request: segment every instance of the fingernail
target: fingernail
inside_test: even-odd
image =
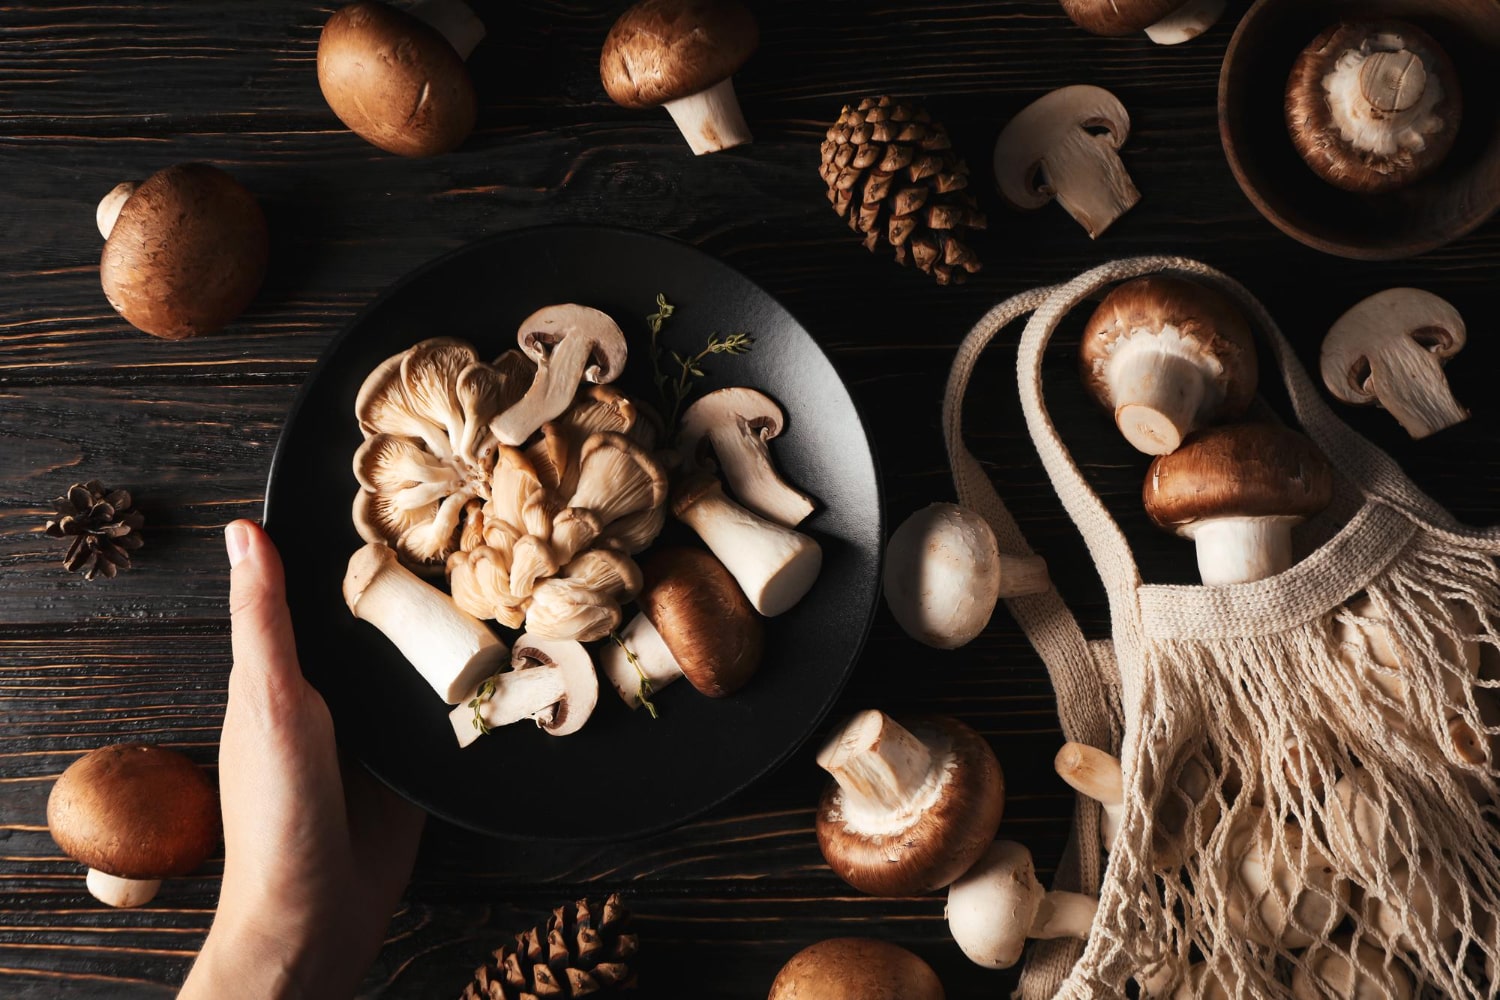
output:
[[[250,533],[248,528],[244,523],[236,521],[226,526],[225,533],[226,548],[231,568],[235,567],[247,553],[250,543]]]

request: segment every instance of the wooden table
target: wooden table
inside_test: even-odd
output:
[[[270,457],[290,401],[332,336],[382,288],[434,256],[501,229],[563,221],[607,222],[675,235],[721,257],[778,296],[823,343],[864,409],[882,463],[890,522],[952,492],[938,429],[939,395],[955,344],[983,310],[1003,296],[1126,254],[1173,252],[1199,257],[1238,276],[1263,297],[1311,362],[1328,322],[1358,298],[1389,285],[1415,283],[1446,296],[1470,319],[1473,342],[1449,376],[1475,419],[1426,442],[1410,442],[1385,413],[1343,411],[1462,519],[1483,524],[1497,515],[1494,289],[1500,226],[1417,260],[1373,266],[1328,258],[1296,245],[1255,214],[1233,182],[1218,143],[1213,99],[1220,60],[1243,0],[1204,40],[1175,49],[1082,34],[1049,1],[761,1],[762,48],[736,80],[756,143],[718,156],[692,157],[664,112],[623,110],[606,100],[597,75],[598,48],[620,4],[582,0],[477,2],[491,34],[472,61],[482,100],[478,129],[458,153],[420,162],[383,155],[338,126],[317,91],[313,54],[330,6],[277,0],[0,5],[0,779],[0,997],[170,996],[203,938],[217,897],[218,859],[138,911],[108,911],[86,895],[81,872],[47,837],[44,802],[54,777],[83,751],[117,740],[158,740],[213,765],[229,661],[222,525],[259,514]],[[643,977],[658,996],[762,997],[783,960],[822,937],[859,933],[903,942],[933,963],[953,997],[1002,996],[1013,980],[969,965],[945,933],[942,896],[873,900],[848,888],[825,868],[811,831],[821,780],[809,742],[777,773],[693,824],[643,841],[588,847],[490,842],[436,823],[366,991],[390,998],[456,995],[482,955],[560,900],[628,889],[644,940]],[[98,284],[94,202],[114,184],[184,160],[210,160],[235,174],[261,198],[274,231],[271,276],[249,313],[222,334],[171,344],[136,333],[109,309]],[[977,243],[987,267],[965,287],[944,288],[861,248],[827,206],[816,168],[821,134],[846,101],[877,92],[925,96],[969,160],[991,227]],[[1009,800],[1002,835],[1030,843],[1045,868],[1059,855],[1073,799],[1047,766],[1062,737],[1042,665],[1003,611],[983,638],[958,653],[936,653],[907,640],[884,610],[834,719],[864,707],[957,714],[990,738],[1008,774]],[[1123,156],[1145,199],[1096,244],[1055,205],[1025,216],[1004,209],[988,183],[991,142],[1008,116],[1048,89],[1081,81],[1110,87],[1129,107],[1135,126]],[[984,365],[969,408],[970,439],[1092,633],[1103,634],[1102,592],[1028,445],[1013,396],[1013,334]],[[1144,463],[1079,396],[1069,353],[1075,323],[1049,365],[1061,426],[1140,551],[1148,579],[1190,579],[1191,549],[1146,525],[1137,500]],[[90,477],[131,489],[150,520],[137,570],[89,585],[60,569],[61,546],[41,533],[53,496]]]

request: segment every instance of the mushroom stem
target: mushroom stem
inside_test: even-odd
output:
[[[866,710],[856,715],[826,743],[817,756],[817,763],[834,778],[843,792],[846,808],[864,814],[883,816],[892,814],[905,816],[928,783],[934,764],[932,754],[924,743],[888,716],[877,710]]]
[[[531,386],[518,402],[498,415],[491,423],[491,430],[501,443],[515,447],[521,446],[544,423],[558,416],[566,410],[576,393],[590,359],[593,347],[589,339],[581,337],[564,337],[556,345],[552,352],[539,361]]]
[[[1188,41],[1206,32],[1222,15],[1226,6],[1226,0],[1190,0],[1175,11],[1145,29],[1147,35],[1155,44],[1174,45]]]
[[[383,544],[369,543],[351,556],[343,583],[343,595],[354,616],[377,627],[448,704],[455,704],[474,690],[480,680],[498,670],[506,660],[507,648],[480,620],[461,610],[449,595],[416,576],[397,561],[394,551]]]
[[[143,905],[155,897],[161,885],[161,879],[130,879],[114,876],[90,867],[86,876],[86,886],[94,897],[109,906],[120,908],[129,908]]]
[[[1139,451],[1152,455],[1171,454],[1196,425],[1210,387],[1211,376],[1203,368],[1208,359],[1198,344],[1164,331],[1158,335],[1133,335],[1116,344],[1115,357],[1108,363],[1106,377],[1115,410],[1115,420],[1123,436]]]
[[[629,708],[634,709],[641,707],[642,682],[644,678],[653,694],[685,675],[658,631],[644,614],[638,614],[619,634],[620,640],[637,659],[634,665],[619,644],[611,641],[600,653],[602,670]]]
[[[96,210],[96,224],[103,239],[108,240],[121,211],[138,187],[139,183],[127,181],[117,185],[101,199]]]
[[[1055,756],[1054,767],[1059,776],[1076,791],[1100,803],[1103,808],[1103,820],[1101,824],[1101,839],[1106,850],[1112,851],[1123,821],[1124,807],[1123,774],[1119,760],[1111,755],[1090,745],[1069,741]]]
[[[528,719],[535,719],[544,714],[564,696],[565,684],[559,668],[547,666],[528,666],[498,673],[492,678],[494,685],[492,694],[472,708],[467,701],[480,697],[477,689],[450,713],[450,720],[461,749],[472,743],[483,733],[473,720],[478,719],[491,729],[510,725]]]
[[[1419,101],[1426,88],[1427,73],[1420,57],[1406,49],[1374,52],[1360,67],[1358,81],[1361,94],[1373,110],[1386,114],[1408,110]]]
[[[407,11],[412,15],[430,26],[445,38],[457,53],[461,60],[467,60],[474,49],[486,35],[485,24],[463,0],[422,0]]]
[[[1374,394],[1413,439],[1421,439],[1469,419],[1469,410],[1457,402],[1442,371],[1442,363],[1436,354],[1420,350],[1389,351],[1370,378]]]
[[[731,76],[702,91],[663,104],[696,156],[750,143],[752,137],[737,100]]]
[[[1032,595],[1046,592],[1052,585],[1046,561],[1043,557],[1001,554],[998,596],[1003,599]]]
[[[1060,204],[1095,239],[1138,202],[1140,195],[1114,149],[1082,127],[1070,131],[1043,164],[1040,173]]]
[[[1097,898],[1076,892],[1053,890],[1045,894],[1027,935],[1031,938],[1048,939],[1068,937],[1087,940],[1098,906]]]
[[[789,610],[810,590],[821,568],[822,554],[818,543],[810,537],[757,516],[726,497],[720,484],[715,478],[688,488],[673,506],[676,516],[694,530],[730,572],[757,612],[770,618]]]
[[[1208,586],[1221,586],[1258,581],[1282,572],[1292,566],[1291,527],[1298,521],[1295,517],[1238,517],[1207,519],[1185,529],[1183,533],[1194,540],[1202,583]]]

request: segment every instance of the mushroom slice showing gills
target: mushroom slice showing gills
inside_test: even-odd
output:
[[[610,317],[596,309],[574,304],[547,306],[523,321],[516,337],[521,350],[538,365],[533,381],[523,398],[493,419],[491,429],[501,443],[519,448],[542,424],[561,415],[572,402],[580,382],[609,383],[622,373],[628,351],[623,333]]]
[[[971,869],[949,887],[946,915],[952,935],[967,957],[977,964],[990,969],[1007,969],[1019,962],[1026,939],[1071,937],[1086,941],[1097,909],[1097,898],[1078,893],[1045,890],[1036,877],[1032,855],[1027,848],[1017,842],[999,841],[993,843]]]
[[[1378,405],[1389,411],[1413,438],[1420,439],[1467,419],[1470,413],[1453,398],[1442,367],[1466,345],[1466,328],[1462,317],[1450,303],[1432,293],[1413,288],[1393,288],[1374,294],[1352,307],[1333,324],[1323,342],[1320,363],[1324,383],[1337,398],[1356,405]]]
[[[1124,107],[1112,93],[1090,85],[1073,85],[1049,93],[1019,112],[1001,131],[994,150],[994,169],[1000,192],[1008,202],[1020,209],[1038,209],[1054,198],[1096,239],[1117,219],[1137,203],[1140,196],[1117,154],[1130,132],[1130,119]]]
[[[704,445],[711,449],[734,497],[750,511],[787,527],[796,527],[814,511],[813,500],[781,479],[770,457],[769,441],[782,433],[784,418],[781,408],[769,397],[755,389],[732,387],[709,392],[684,411],[678,438],[679,451],[690,460],[701,458]]]
[[[512,655],[512,669],[496,674],[473,689],[465,701],[450,713],[450,721],[460,747],[468,746],[491,729],[529,719],[553,736],[571,735],[583,727],[597,704],[598,685],[593,663],[585,647],[573,640],[541,640],[528,633],[517,638]]]
[[[1226,0],[1061,0],[1064,10],[1072,21],[1085,30],[1097,35],[1118,36],[1144,31],[1153,42],[1164,45],[1179,44],[1201,35],[1219,19],[1226,7]]]

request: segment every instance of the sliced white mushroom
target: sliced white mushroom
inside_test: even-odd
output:
[[[1128,137],[1131,123],[1125,108],[1111,92],[1090,85],[1072,85],[1049,93],[1019,112],[1001,131],[994,150],[994,169],[1000,191],[1007,201],[1021,209],[1038,209],[1054,198],[1096,239],[1141,198],[1117,154]]]
[[[1175,45],[1189,41],[1206,32],[1222,16],[1228,0],[1190,0],[1175,11],[1144,29],[1151,41],[1163,45]]]
[[[573,640],[545,640],[525,633],[516,640],[509,671],[500,672],[471,687],[462,703],[450,713],[450,721],[460,747],[471,745],[484,731],[529,719],[555,737],[576,733],[586,723],[597,703],[598,685],[593,663],[585,647]]]
[[[1466,327],[1455,307],[1432,293],[1413,288],[1393,288],[1368,297],[1347,311],[1333,325],[1322,343],[1321,374],[1330,392],[1341,400],[1358,405],[1378,405],[1389,411],[1413,438],[1420,439],[1467,419],[1470,412],[1454,399],[1443,372],[1443,365],[1466,345]]]
[[[1010,968],[1019,960],[1026,939],[1072,937],[1086,941],[1097,909],[1097,898],[1077,893],[1045,890],[1037,879],[1031,853],[1022,844],[998,840],[964,876],[949,887],[946,915],[954,940],[973,963],[992,969]]]
[[[547,306],[526,319],[520,326],[517,338],[519,346],[538,366],[531,385],[523,397],[493,420],[490,428],[500,442],[514,447],[523,444],[542,424],[559,416],[570,406],[580,382],[609,383],[619,376],[625,365],[627,350],[624,334],[609,316],[592,308],[574,304]]]
[[[398,562],[394,549],[371,542],[355,552],[349,562],[341,590],[352,615],[377,627],[448,704],[455,704],[504,662],[507,652],[503,643],[478,619],[459,608],[452,597],[416,576]]]
[[[822,566],[821,546],[809,536],[757,516],[728,498],[716,478],[699,476],[685,484],[673,502],[674,515],[693,529],[730,572],[757,612],[770,618],[791,609],[812,587]]]
[[[684,411],[677,441],[680,453],[690,461],[703,458],[704,445],[710,448],[734,497],[751,512],[788,527],[796,527],[814,511],[813,500],[781,479],[771,459],[768,442],[782,433],[784,414],[774,400],[757,390],[733,386],[707,393]]]

